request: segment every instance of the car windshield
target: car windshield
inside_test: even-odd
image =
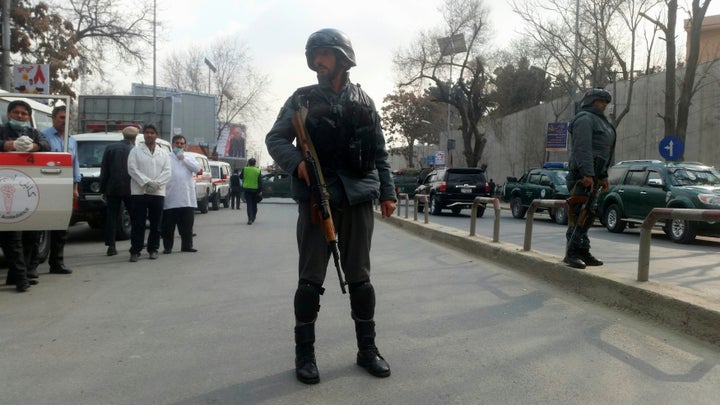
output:
[[[568,171],[562,170],[554,170],[549,173],[552,173],[553,179],[554,184],[559,185],[565,185],[566,183],[566,178],[568,174]]]
[[[211,166],[212,177],[215,178],[220,178],[220,171],[219,173],[220,168],[217,166]]]
[[[81,142],[78,142],[78,148],[77,153],[79,166],[84,168],[97,167],[101,167],[102,159],[105,150],[107,146],[118,141],[85,141]]]
[[[673,184],[677,186],[691,186],[696,185],[720,187],[720,173],[715,169],[706,167],[692,168],[684,167],[670,170],[671,179]]]

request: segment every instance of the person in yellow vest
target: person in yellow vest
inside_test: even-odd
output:
[[[256,158],[250,158],[240,174],[240,178],[244,181],[242,182],[247,209],[248,225],[253,224],[256,218],[258,200],[262,198],[262,187],[261,170],[256,165]]]

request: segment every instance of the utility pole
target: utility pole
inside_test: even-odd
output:
[[[1,72],[2,76],[0,85],[7,91],[11,91],[12,85],[12,78],[10,60],[10,18],[11,0],[4,0],[2,7],[2,67]]]

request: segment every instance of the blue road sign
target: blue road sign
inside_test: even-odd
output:
[[[684,145],[681,139],[676,136],[672,135],[668,135],[663,138],[659,143],[659,153],[665,160],[670,161],[674,161],[678,160],[682,158],[684,153]]]

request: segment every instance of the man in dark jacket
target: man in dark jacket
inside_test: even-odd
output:
[[[108,146],[105,151],[102,159],[100,179],[100,192],[106,200],[106,223],[104,229],[105,244],[107,248],[107,255],[112,256],[117,254],[115,243],[118,220],[121,216],[123,204],[128,213],[132,212],[130,202],[130,178],[127,167],[128,156],[135,143],[136,138],[139,132],[138,128],[130,126],[123,129],[123,140]]]
[[[570,194],[568,212],[568,228],[566,234],[567,243],[566,254],[563,261],[571,267],[583,269],[587,266],[601,266],[603,262],[595,258],[590,252],[590,243],[587,233],[595,218],[595,207],[587,207],[585,223],[578,223],[582,208],[589,195],[608,188],[608,169],[612,163],[616,138],[615,129],[605,116],[604,112],[612,96],[603,89],[594,88],[587,90],[581,102],[581,109],[570,123],[570,144],[569,171],[566,179]]]
[[[291,180],[293,197],[299,204],[299,218],[297,224],[297,237],[299,252],[299,281],[294,300],[296,357],[296,376],[299,381],[308,384],[318,383],[319,378],[314,349],[315,333],[314,324],[320,307],[319,303],[330,255],[319,223],[311,219],[314,208],[310,200],[310,177],[302,151],[292,143],[297,135],[292,125],[292,116],[303,106],[310,110],[305,124],[316,150],[330,196],[330,205],[337,233],[342,266],[350,291],[351,311],[355,324],[358,349],[356,363],[374,376],[385,377],[390,376],[390,369],[375,345],[375,292],[370,280],[370,248],[374,225],[373,200],[379,198],[383,217],[391,216],[395,209],[396,197],[378,114],[371,99],[359,86],[350,82],[348,70],[356,65],[354,51],[348,37],[337,29],[324,29],[311,34],[306,45],[306,59],[308,67],[317,73],[318,84],[298,89],[284,104],[273,127],[266,137],[266,145],[270,154],[282,169],[293,175]]]
[[[0,127],[0,152],[50,152],[50,144],[42,134],[32,127],[32,109],[26,101],[16,100],[9,103],[7,109],[8,123]],[[23,231],[0,231],[0,244],[9,266],[6,281],[6,285],[15,285],[17,292],[24,292],[28,290],[31,284],[37,284],[37,279],[28,279],[25,252],[33,250],[29,248],[24,250]],[[26,237],[27,243],[39,243],[37,231],[26,231],[29,238]],[[15,187],[11,184],[6,184],[1,187],[8,187],[10,191]]]
[[[240,177],[239,169],[235,169],[229,180],[230,184],[231,209],[240,209],[241,200],[242,192],[242,185]]]

